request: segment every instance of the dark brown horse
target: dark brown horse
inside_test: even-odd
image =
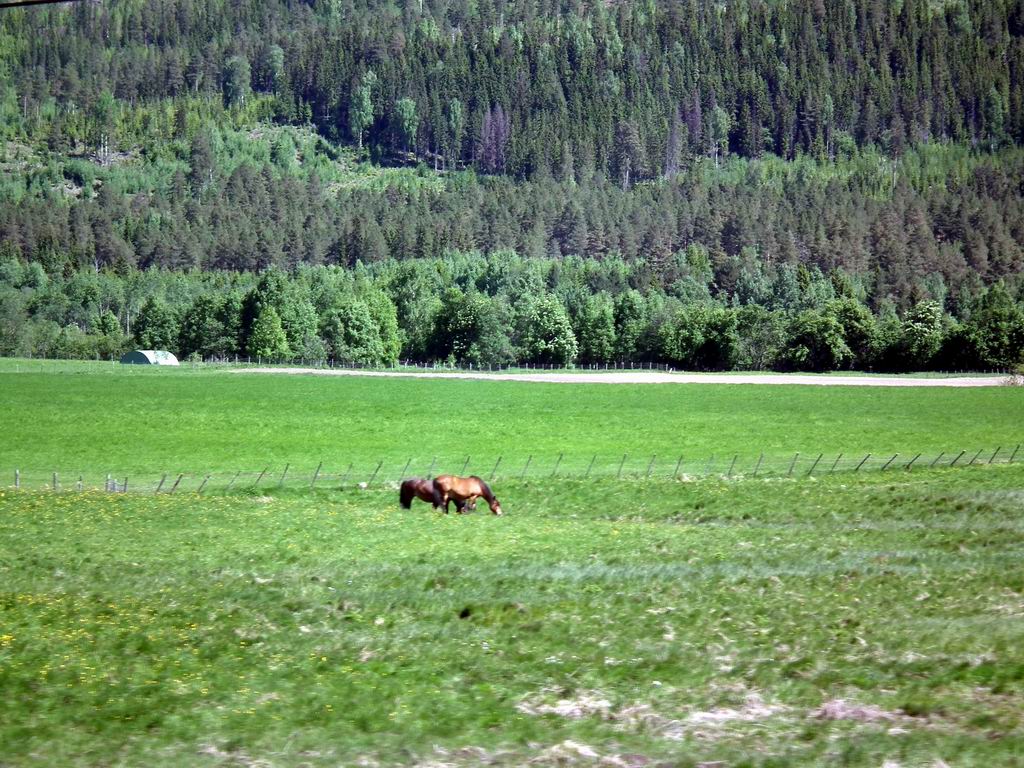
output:
[[[412,501],[417,498],[432,504],[436,510],[441,505],[435,502],[433,480],[422,478],[411,478],[402,481],[400,488],[400,503],[403,508],[410,509]],[[462,514],[467,506],[465,502],[455,500],[458,512]],[[475,503],[471,503],[468,508],[475,509]]]
[[[499,516],[503,513],[500,503],[487,484],[480,478],[476,476],[465,478],[449,475],[441,475],[433,479],[433,502],[436,508],[443,506],[448,514],[448,504],[452,501],[456,502],[457,510],[461,513],[464,509],[459,505],[474,504],[477,497],[483,497],[488,503],[492,513]]]

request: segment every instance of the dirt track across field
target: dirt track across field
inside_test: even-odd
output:
[[[598,384],[742,384],[905,387],[988,387],[1004,385],[1007,377],[995,376],[954,376],[938,378],[922,378],[898,376],[860,375],[771,374],[767,373],[736,374],[674,373],[655,371],[641,371],[504,373],[424,371],[372,371],[286,367],[258,367],[256,368],[232,369],[232,373],[270,373],[302,375],[418,378],[441,379],[469,379],[542,383]]]

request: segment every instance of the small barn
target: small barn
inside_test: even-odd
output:
[[[162,350],[134,350],[125,354],[120,361],[123,364],[158,365],[178,366],[179,362],[174,354],[170,352]]]

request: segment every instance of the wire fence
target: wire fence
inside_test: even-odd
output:
[[[315,490],[369,488],[395,488],[404,477],[432,477],[440,474],[477,475],[490,482],[606,479],[613,478],[625,481],[664,480],[686,481],[702,478],[775,478],[804,479],[844,473],[912,472],[930,468],[951,468],[1014,463],[1024,459],[1020,444],[993,449],[959,450],[935,453],[798,453],[786,456],[723,454],[701,457],[682,455],[664,456],[560,454],[556,456],[494,457],[486,460],[464,457],[412,457],[402,460],[355,461],[327,466],[323,461],[316,465],[268,464],[262,468],[230,471],[184,472],[155,470],[101,473],[10,469],[10,487],[20,490],[136,492],[141,493],[240,493],[278,489]]]
[[[577,363],[569,364],[518,362],[497,364],[460,365],[444,360],[419,361],[408,359],[397,360],[388,365],[369,365],[357,362],[328,359],[296,359],[286,361],[234,356],[229,358],[186,359],[173,370],[198,371],[237,368],[300,368],[312,370],[341,370],[377,372],[522,373],[548,372],[571,373],[611,371],[655,371],[671,373],[772,373],[776,371],[743,366],[728,370],[714,369],[680,368],[665,363],[625,360],[597,363]],[[99,372],[142,373],[168,370],[168,366],[124,365],[117,360],[84,360],[33,358],[5,358],[0,373],[92,373]],[[897,378],[936,378],[965,375],[1003,377],[1019,377],[1021,373],[1012,369],[983,369],[937,370],[901,373],[867,370],[829,372],[837,376],[863,374],[890,376]],[[815,373],[808,371],[793,371],[797,373]]]

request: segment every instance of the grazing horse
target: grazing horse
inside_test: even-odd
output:
[[[500,503],[487,484],[480,478],[476,476],[465,478],[449,475],[441,475],[433,479],[433,502],[436,507],[444,506],[447,515],[448,505],[453,500],[456,504],[458,510],[461,514],[463,510],[460,504],[475,504],[476,497],[483,497],[488,503],[493,514],[502,516],[502,509]]]
[[[410,509],[412,501],[417,498],[433,504],[435,509],[439,508],[439,504],[435,503],[433,480],[421,478],[411,478],[402,481],[400,488],[400,503],[403,508]],[[455,499],[458,513],[463,513],[467,505],[461,501]],[[471,503],[468,508],[475,509],[475,503]]]

